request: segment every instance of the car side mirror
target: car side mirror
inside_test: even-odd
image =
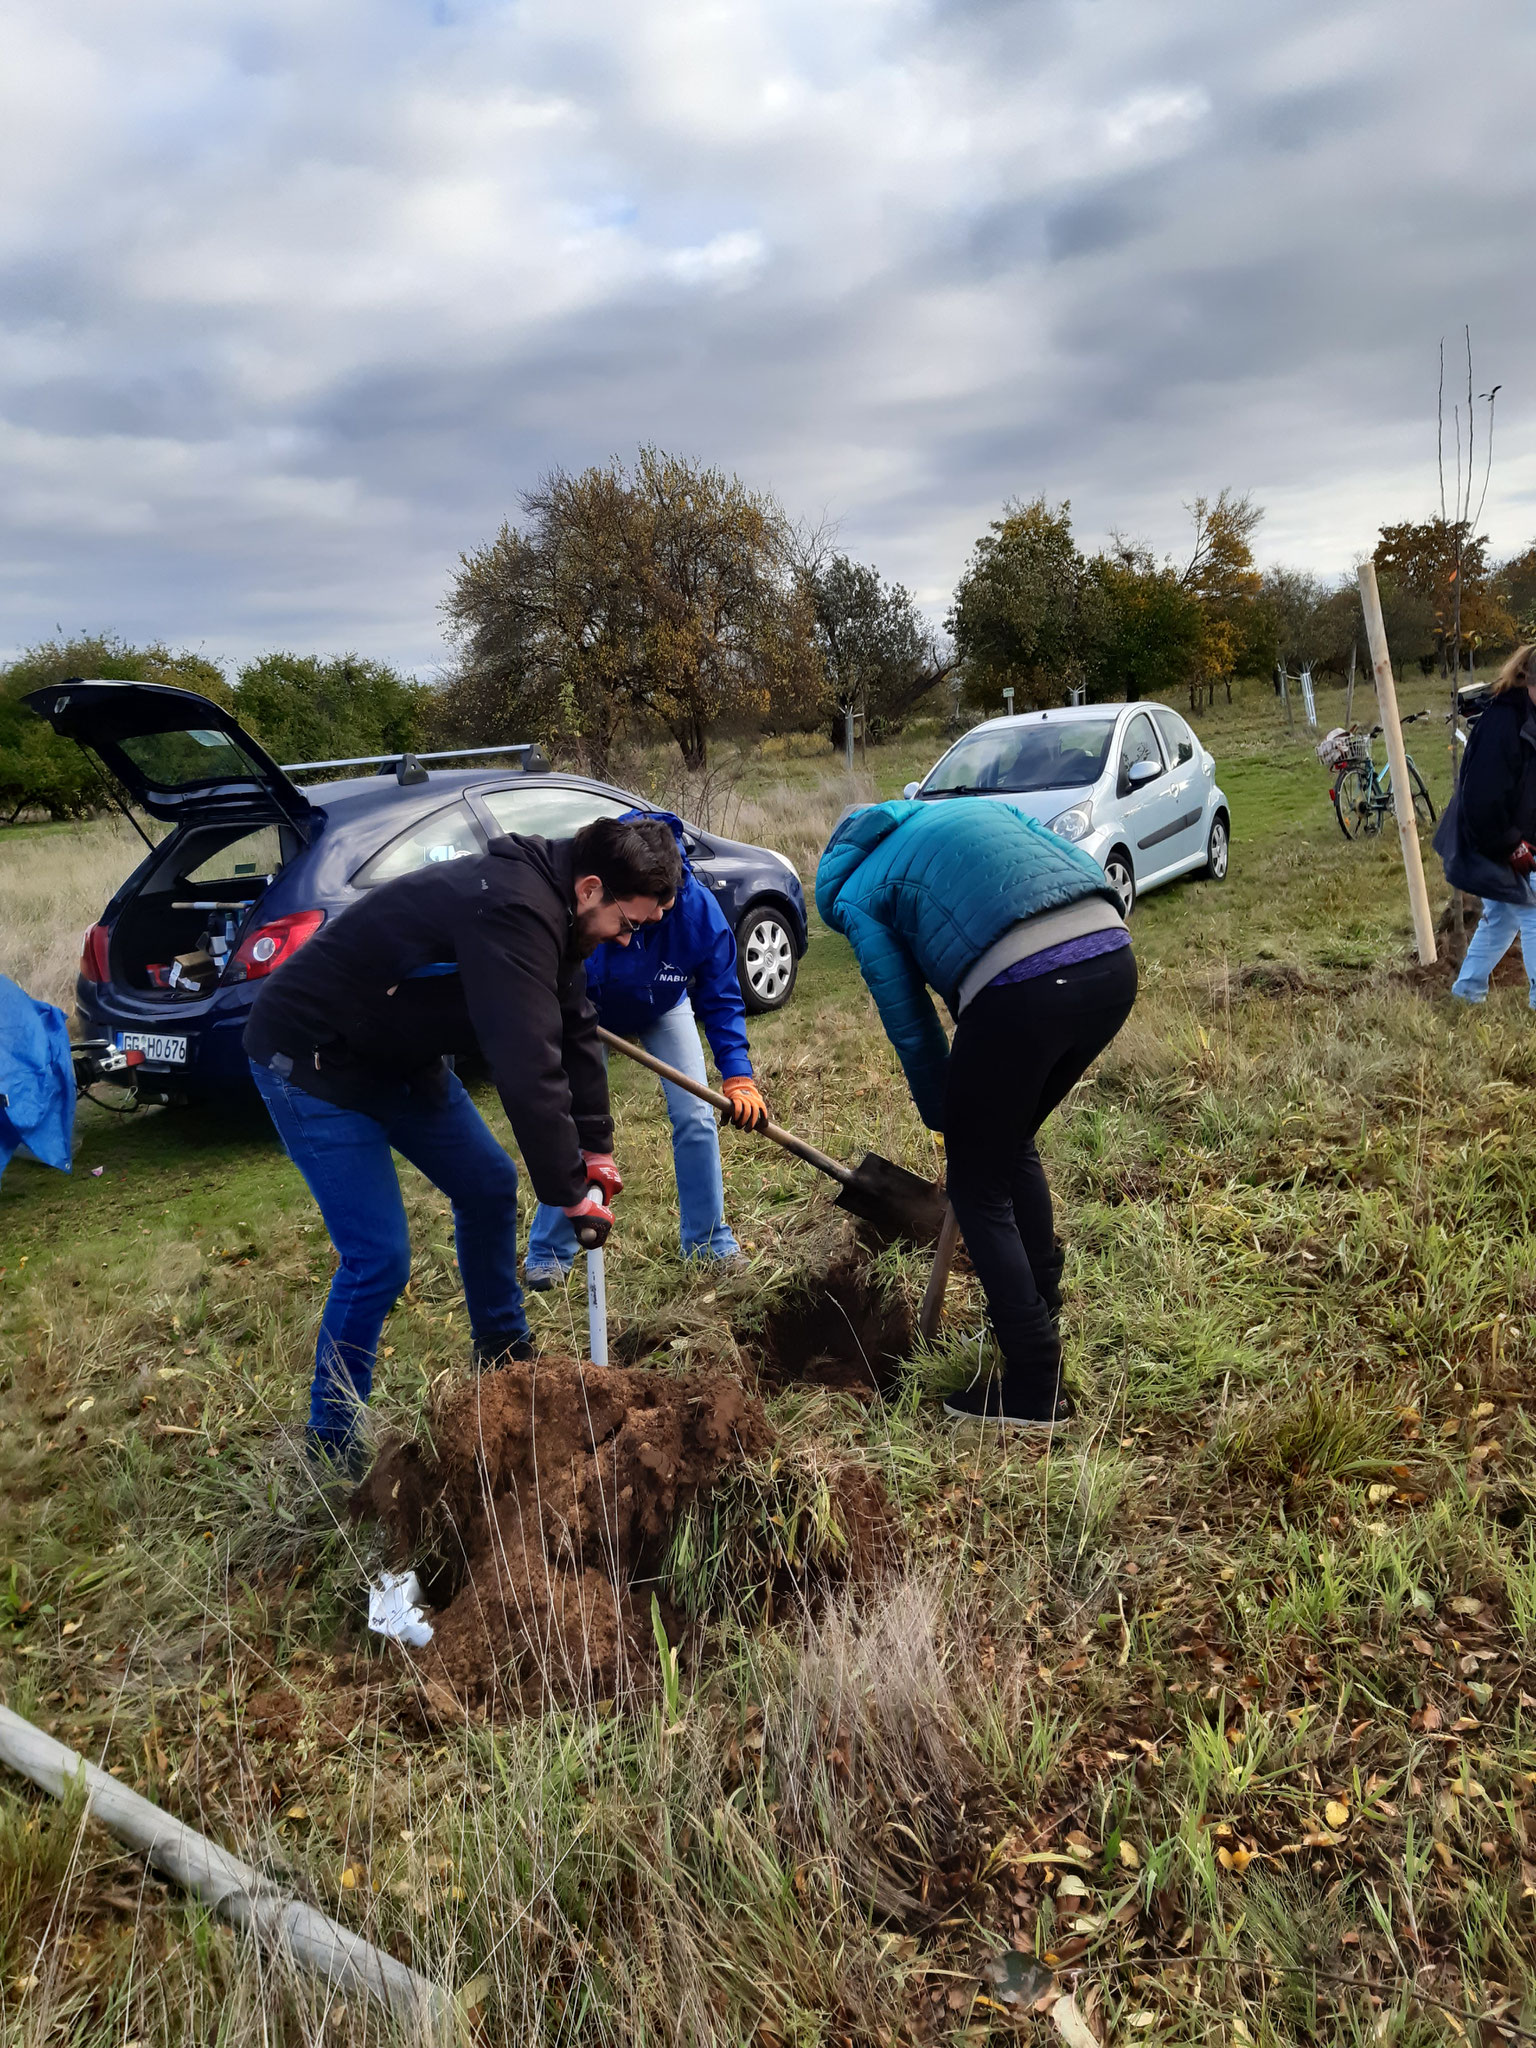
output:
[[[915,798],[920,787],[920,783],[913,781],[905,785],[903,791],[903,797],[909,800]]]
[[[1132,763],[1128,768],[1126,779],[1133,790],[1144,786],[1159,776],[1162,770],[1158,763],[1147,760],[1140,760]]]

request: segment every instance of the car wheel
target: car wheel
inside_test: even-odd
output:
[[[759,1014],[776,1010],[787,1002],[795,984],[798,963],[792,929],[784,915],[768,905],[750,908],[737,925],[738,976],[747,1012]]]
[[[1208,844],[1204,873],[1207,878],[1217,882],[1225,881],[1228,873],[1230,852],[1229,829],[1225,814],[1218,813],[1212,822]]]
[[[1106,858],[1103,864],[1105,874],[1120,900],[1123,915],[1128,918],[1134,905],[1136,894],[1136,885],[1130,854],[1122,847],[1116,847]]]

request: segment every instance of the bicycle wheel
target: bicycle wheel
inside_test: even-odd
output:
[[[1355,767],[1347,767],[1338,774],[1333,793],[1333,802],[1340,827],[1346,839],[1353,839],[1361,833],[1372,829],[1372,803],[1367,779]]]
[[[1422,777],[1412,759],[1408,756],[1407,765],[1416,823],[1420,825],[1433,824],[1436,818],[1435,806]],[[1386,804],[1395,808],[1392,795],[1390,764],[1383,766],[1379,778],[1381,792]]]

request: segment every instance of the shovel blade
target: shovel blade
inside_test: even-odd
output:
[[[923,1179],[879,1155],[865,1154],[854,1168],[851,1180],[843,1185],[835,1204],[892,1235],[922,1246],[936,1244],[945,1214],[945,1199],[938,1185]]]

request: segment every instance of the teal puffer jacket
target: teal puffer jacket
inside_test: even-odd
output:
[[[1102,870],[1090,856],[1000,799],[956,798],[939,801],[894,800],[852,812],[839,823],[820,860],[814,893],[822,920],[848,937],[926,1125],[937,1129],[941,1120],[949,1042],[928,994],[934,988],[954,1013],[962,980],[978,958],[1014,924],[1097,893],[1119,906]]]

